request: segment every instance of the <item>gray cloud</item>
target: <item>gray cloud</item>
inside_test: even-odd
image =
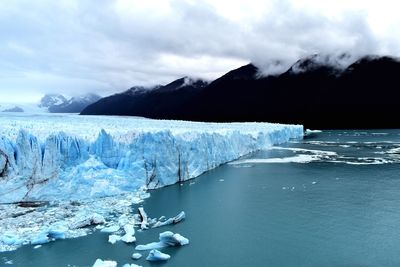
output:
[[[205,1],[139,1],[133,0],[99,1],[5,0],[0,3],[0,98],[24,96],[31,99],[48,92],[58,92],[71,95],[87,92],[95,92],[105,95],[124,90],[134,85],[145,85],[166,83],[184,75],[188,75],[212,79],[231,69],[251,61],[262,67],[266,73],[281,71],[301,57],[316,53],[337,53],[348,52],[356,56],[373,53],[399,55],[399,39],[372,31],[368,10],[344,9],[335,16],[329,16],[323,12],[317,12],[311,8],[299,8],[290,1],[263,1],[255,3],[259,15],[245,14],[244,18],[229,17],[222,13],[212,3]],[[400,25],[396,19],[393,28]],[[278,60],[282,63],[278,66],[273,63]]]

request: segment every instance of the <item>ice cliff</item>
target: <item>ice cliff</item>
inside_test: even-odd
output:
[[[193,178],[224,163],[234,160],[244,155],[260,149],[265,149],[272,145],[286,142],[292,138],[301,138],[303,134],[303,127],[298,125],[286,125],[263,123],[207,123],[151,120],[138,118],[65,115],[0,115],[0,202],[4,203],[25,200],[54,200],[81,199],[114,195],[133,191],[142,186],[152,189],[162,187]]]

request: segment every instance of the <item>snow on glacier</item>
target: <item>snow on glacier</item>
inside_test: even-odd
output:
[[[61,238],[70,238],[84,235],[92,230],[85,227],[89,225],[104,224],[106,228],[118,223],[121,228],[128,223],[135,222],[132,213],[132,205],[149,196],[146,190],[162,187],[193,178],[224,163],[232,161],[252,152],[286,142],[292,138],[303,138],[303,127],[299,125],[287,125],[264,123],[208,123],[154,120],[130,117],[59,115],[0,114],[0,203],[8,205],[0,205],[0,251],[15,249],[21,245],[46,242]],[[46,207],[18,207],[17,201],[49,201]]]

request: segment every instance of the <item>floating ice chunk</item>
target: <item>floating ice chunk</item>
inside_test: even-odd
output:
[[[70,228],[75,229],[86,227],[92,225],[96,225],[105,223],[105,220],[103,216],[96,213],[94,213],[86,218],[78,220],[78,221],[72,224]]]
[[[134,236],[132,235],[136,235],[135,234],[134,226],[130,224],[126,224],[124,227],[125,234],[128,234]]]
[[[146,250],[158,249],[168,246],[164,243],[160,242],[154,242],[144,245],[137,245],[135,248],[135,250],[141,251]]]
[[[106,227],[102,229],[101,228],[101,232],[108,233],[112,233],[116,232],[120,230],[120,227],[117,225],[111,225],[113,226]]]
[[[224,182],[226,180],[222,179],[219,179],[219,182]]]
[[[151,261],[164,261],[170,259],[170,255],[163,253],[155,249],[154,249],[150,251],[148,256],[147,256],[146,260]]]
[[[131,243],[136,242],[136,237],[128,234],[125,234],[125,235],[121,237],[121,241],[125,242],[126,243]]]
[[[139,245],[135,247],[135,249],[140,251],[145,250],[157,249],[162,248],[168,246],[181,246],[189,244],[189,240],[181,235],[177,233],[175,235],[172,231],[167,231],[159,234],[159,242],[154,242],[144,245]]]
[[[41,248],[43,246],[41,245],[37,245],[32,248],[36,249]]]
[[[138,253],[133,253],[132,255],[132,259],[137,260],[141,258],[142,256],[142,254]]]
[[[121,239],[121,236],[115,235],[110,235],[108,241],[109,243],[114,244],[118,241],[122,240]]]
[[[313,181],[312,184],[313,185],[317,184],[317,182],[315,181]]]
[[[4,262],[6,263],[4,264],[11,265],[13,264],[13,260],[8,260]]]
[[[135,264],[125,264],[121,267],[143,267]]]
[[[154,224],[153,227],[154,228],[160,227],[163,226],[172,224],[176,224],[180,222],[185,219],[186,216],[184,211],[181,211],[179,214],[174,217],[170,218],[167,220],[163,222],[159,221]]]
[[[181,235],[177,233],[175,235],[174,233],[170,231],[166,231],[166,232],[161,233],[159,237],[161,242],[168,245],[169,246],[181,246],[189,244],[189,240]]]
[[[143,207],[139,207],[138,210],[141,220],[141,228],[142,230],[147,229],[148,229],[148,217]]]
[[[115,261],[110,261],[106,260],[104,261],[100,259],[97,259],[94,264],[93,267],[115,267],[117,266],[117,262]]]
[[[121,239],[123,242],[128,243],[136,242],[136,238],[134,236],[135,233],[134,226],[130,224],[126,224],[124,227],[125,234]]]

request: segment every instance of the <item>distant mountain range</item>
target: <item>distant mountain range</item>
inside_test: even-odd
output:
[[[262,76],[256,65],[250,64],[231,71],[211,83],[186,77],[177,80],[167,85],[150,88],[135,87],[125,92],[104,98],[84,109],[81,114],[90,115],[122,115],[141,116],[158,119],[173,119],[199,121],[227,122],[258,121],[302,124],[306,127],[318,129],[351,128],[400,128],[398,117],[398,105],[400,94],[400,61],[391,57],[366,56],[346,66],[340,63],[349,56],[345,54],[337,58],[314,55],[300,60],[291,66],[288,70],[276,75]]]
[[[41,99],[39,104],[7,104],[0,104],[0,112],[17,112],[40,113],[44,113],[48,112],[53,113],[80,113],[84,108],[102,98],[98,95],[92,94],[87,94],[75,97],[68,99],[62,95],[58,94],[47,94]]]

